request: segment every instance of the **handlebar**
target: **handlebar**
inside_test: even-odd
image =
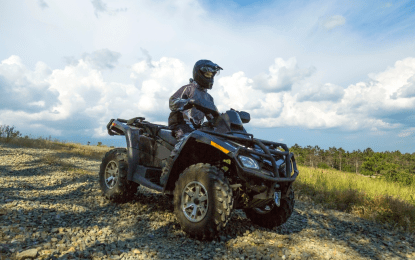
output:
[[[219,116],[219,112],[217,108],[214,104],[213,102],[210,102],[206,100],[196,100],[192,99],[188,101],[190,102],[189,103],[205,114],[211,114],[215,117]]]

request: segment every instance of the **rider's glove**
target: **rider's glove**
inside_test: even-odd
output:
[[[187,99],[187,103],[183,106],[183,110],[186,110],[191,108],[194,107],[195,101],[194,99]]]

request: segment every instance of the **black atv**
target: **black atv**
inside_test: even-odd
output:
[[[102,161],[99,174],[100,186],[105,197],[114,201],[125,201],[132,197],[140,184],[151,189],[173,196],[174,212],[183,230],[193,237],[201,239],[214,237],[220,229],[225,227],[233,209],[243,209],[252,222],[266,228],[273,228],[286,222],[293,212],[294,204],[294,193],[292,185],[299,173],[294,157],[285,144],[256,139],[244,129],[243,124],[250,121],[249,113],[232,109],[220,114],[214,104],[206,101],[191,104],[199,110],[214,117],[186,137],[180,146],[179,151],[175,157],[173,165],[168,172],[168,181],[163,187],[160,183],[160,178],[164,164],[178,141],[167,126],[152,124],[139,117],[128,120],[120,119],[111,119],[107,126],[109,135],[125,135],[128,148],[117,148],[107,152]]]

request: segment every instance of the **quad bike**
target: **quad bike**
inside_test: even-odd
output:
[[[107,126],[109,135],[125,135],[128,148],[117,148],[107,152],[102,161],[99,174],[100,187],[105,197],[113,201],[124,201],[130,199],[137,191],[137,187],[141,185],[173,197],[174,211],[181,228],[191,236],[199,239],[214,238],[220,230],[226,226],[233,209],[243,209],[248,217],[253,223],[266,228],[273,228],[286,222],[293,212],[294,204],[294,193],[292,185],[299,173],[294,157],[285,144],[256,139],[244,129],[243,124],[250,121],[249,113],[232,109],[220,114],[214,104],[206,101],[193,101],[192,105],[206,114],[212,114],[213,118],[185,137],[181,143],[178,152],[173,159],[173,165],[167,170],[168,179],[164,186],[160,185],[160,177],[166,161],[174,147],[178,142],[167,126],[148,123],[142,116],[127,120],[121,119],[111,119]]]

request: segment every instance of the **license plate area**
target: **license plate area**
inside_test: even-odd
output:
[[[275,203],[279,208],[280,204],[281,196],[281,191],[276,191],[278,192],[274,192],[274,199]]]

